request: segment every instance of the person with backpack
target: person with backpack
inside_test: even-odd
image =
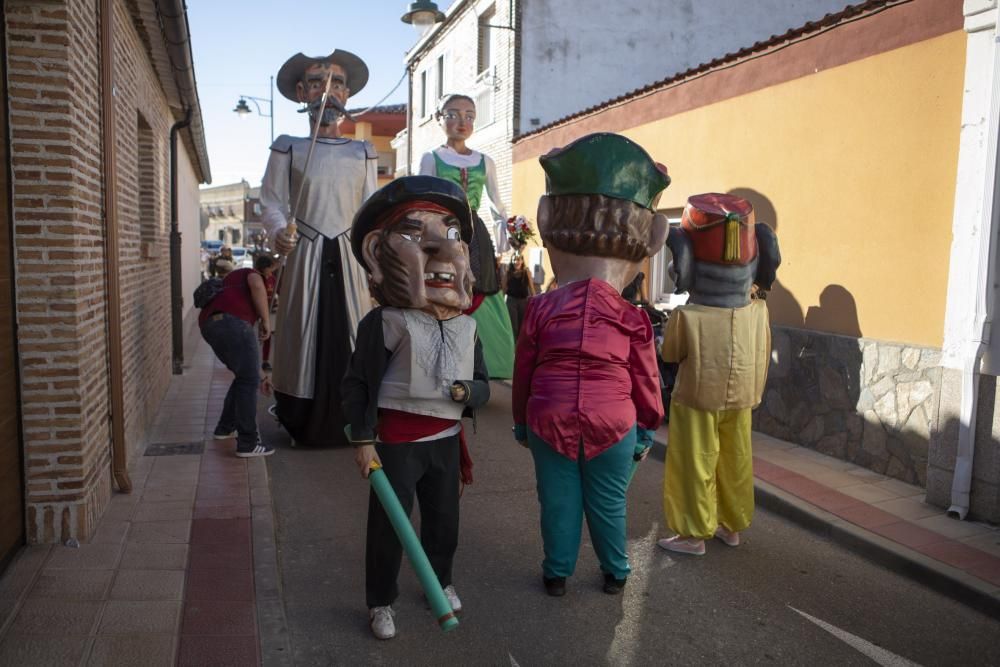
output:
[[[226,395],[222,411],[213,434],[216,439],[236,438],[236,456],[243,458],[272,455],[275,449],[261,442],[256,423],[257,391],[260,380],[260,352],[258,341],[266,341],[270,336],[271,328],[266,287],[262,275],[253,269],[239,269],[226,274],[220,285],[210,285],[211,281],[207,281],[195,292],[195,302],[202,310],[199,316],[199,326],[203,338],[212,348],[216,356],[235,376]]]

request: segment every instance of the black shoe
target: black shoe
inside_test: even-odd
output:
[[[543,581],[547,594],[554,597],[560,597],[565,595],[566,589],[566,581],[565,577],[547,578],[543,576]]]
[[[627,582],[627,578],[617,579],[611,574],[605,572],[604,577],[604,584],[603,589],[605,593],[615,595],[620,594]]]

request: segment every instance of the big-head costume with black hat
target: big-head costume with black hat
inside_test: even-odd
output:
[[[348,95],[355,94],[367,83],[368,71],[362,59],[351,53],[337,49],[327,56],[311,57],[298,53],[281,66],[277,79],[278,90],[290,100],[308,105],[311,127],[322,124],[310,158],[310,137],[279,136],[274,142],[261,186],[262,221],[274,248],[292,221],[296,226],[298,243],[287,257],[280,281],[272,364],[278,419],[297,443],[310,445],[347,444],[342,434],[343,420],[340,410],[339,383],[347,367],[358,323],[372,306],[365,273],[352,254],[347,233],[357,209],[377,188],[377,153],[369,142],[339,137],[335,119]],[[325,109],[319,109],[321,90],[329,79],[331,89]]]
[[[668,450],[664,477],[664,504],[667,524],[678,535],[660,543],[665,548],[686,553],[704,554],[704,540],[716,534],[729,545],[739,544],[739,533],[750,525],[754,509],[751,441],[751,410],[761,402],[770,357],[770,331],[765,300],[750,298],[754,284],[763,294],[771,288],[780,260],[776,236],[766,224],[755,223],[753,208],[747,200],[729,194],[709,193],[689,197],[679,228],[671,229],[668,244],[672,253],[677,292],[689,292],[689,303],[674,310],[669,319],[661,352],[664,361],[680,364],[670,407]]]
[[[629,573],[625,531],[625,495],[636,452],[648,447],[663,417],[653,333],[647,314],[621,298],[621,289],[634,278],[642,261],[662,248],[667,232],[667,218],[655,212],[656,201],[670,181],[664,166],[657,164],[639,144],[617,134],[590,134],[539,159],[546,176],[546,194],[539,203],[538,226],[560,288],[529,299],[516,350],[512,400],[516,439],[530,447],[535,463],[544,548],[543,575],[549,594],[562,595],[566,578],[574,572],[580,544],[582,517],[586,514],[592,540],[605,578],[605,592],[619,593]]]
[[[420,502],[423,546],[443,588],[450,591],[453,554],[457,546],[459,482],[471,483],[471,467],[460,418],[487,401],[490,393],[488,373],[473,318],[461,313],[472,302],[468,242],[472,237],[471,213],[463,189],[448,181],[428,175],[397,178],[376,192],[357,212],[350,235],[354,257],[370,271],[372,291],[381,303],[359,323],[356,347],[342,385],[343,406],[363,474],[376,454],[405,511],[410,512],[415,494]],[[397,577],[401,560],[401,545],[373,491],[369,504],[366,557],[366,593],[369,609],[389,607],[398,595]]]

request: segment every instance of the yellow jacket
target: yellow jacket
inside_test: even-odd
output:
[[[662,359],[667,362],[679,362],[679,369],[671,399],[685,406],[708,411],[754,408],[761,402],[767,375],[771,346],[768,312],[764,300],[754,300],[747,306],[732,309],[691,304],[679,307],[671,313],[661,350]]]

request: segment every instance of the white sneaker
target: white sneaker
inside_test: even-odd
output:
[[[714,536],[719,539],[728,546],[733,547],[738,547],[740,544],[740,533],[735,531],[730,531],[720,524],[716,530]]]
[[[453,612],[457,614],[462,611],[462,604],[453,585],[449,585],[443,589],[443,591],[450,605]]]
[[[396,633],[395,625],[393,618],[395,613],[390,605],[371,608],[369,611],[370,623],[370,627],[374,636],[381,640],[385,640],[393,638]]]
[[[704,540],[693,538],[687,538],[677,535],[670,538],[662,539],[657,542],[658,546],[663,549],[674,552],[687,554],[697,556],[703,556],[706,552]]]
[[[442,590],[451,608],[453,613],[457,614],[461,612],[462,608],[462,604],[453,585],[449,585]],[[431,609],[431,605],[425,594],[424,596],[424,605],[426,609]]]

